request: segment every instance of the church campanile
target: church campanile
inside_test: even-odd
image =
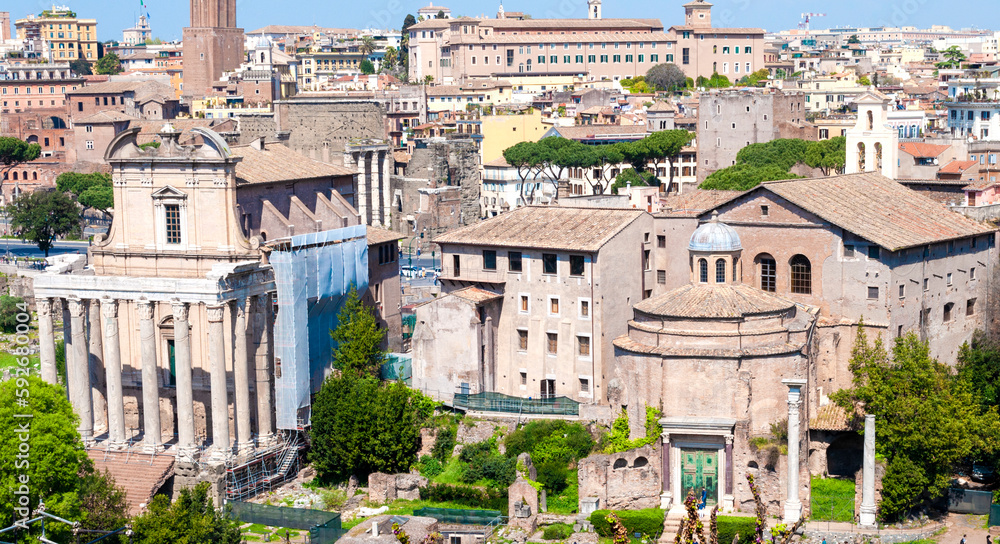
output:
[[[201,99],[224,72],[237,69],[244,59],[244,36],[243,29],[237,27],[236,14],[236,0],[190,0],[191,26],[183,29],[183,95],[189,99]]]

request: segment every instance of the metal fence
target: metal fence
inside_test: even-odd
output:
[[[479,525],[483,526],[496,525],[501,517],[501,512],[496,510],[476,510],[454,509],[425,507],[414,511],[415,516],[429,517],[437,520],[442,523],[446,523],[466,525]]]
[[[510,396],[494,392],[484,392],[475,394],[459,393],[454,394],[454,405],[469,410],[529,414],[554,415],[579,415],[579,403],[566,397],[558,397],[539,399],[523,398]]]
[[[992,491],[977,491],[959,488],[949,488],[948,493],[948,511],[954,513],[958,513],[982,515],[991,514]]]
[[[990,526],[1000,526],[1000,504],[992,504],[991,507],[989,519],[988,524]]]
[[[241,522],[260,524],[265,526],[309,531],[310,537],[309,542],[313,544],[332,544],[347,532],[342,529],[340,513],[309,509],[281,507],[257,504],[238,501],[228,501],[232,518]]]

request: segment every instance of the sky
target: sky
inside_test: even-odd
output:
[[[758,27],[773,31],[797,27],[802,12],[826,13],[826,17],[814,18],[813,28],[856,26],[913,26],[925,28],[933,24],[947,25],[957,29],[991,24],[1000,10],[994,0],[836,0],[710,0],[713,4],[713,26]],[[399,28],[406,15],[425,5],[427,0],[367,0],[362,3],[322,0],[237,0],[237,22],[248,31],[272,24],[309,25],[342,28]],[[185,0],[143,0],[145,7],[140,6],[140,0],[65,0],[59,5],[67,5],[81,17],[98,19],[99,40],[121,39],[121,30],[132,26],[140,13],[148,13],[154,35],[164,40],[181,39],[181,30],[189,21],[189,2]],[[630,17],[659,18],[666,27],[682,23],[684,0],[603,0],[602,9],[604,18]],[[506,0],[505,11],[523,11],[537,18],[562,18],[585,17],[587,0]],[[451,9],[454,16],[495,16],[499,0],[435,0]],[[10,10],[14,20],[51,7],[52,3],[44,0],[2,0],[0,10]]]

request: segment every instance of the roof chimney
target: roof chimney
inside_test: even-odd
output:
[[[258,138],[253,140],[250,145],[254,148],[261,151],[265,151],[265,138],[266,137],[262,136]]]

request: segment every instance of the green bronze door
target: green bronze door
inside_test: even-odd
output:
[[[718,467],[718,451],[703,449],[686,449],[682,450],[681,465],[681,500],[685,500],[689,491],[694,493],[697,503],[701,502],[703,487],[706,492],[706,504],[710,507],[717,503]]]

